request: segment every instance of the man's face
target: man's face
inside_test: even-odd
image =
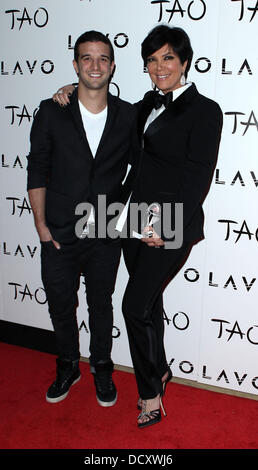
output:
[[[114,62],[111,62],[110,57],[110,50],[108,45],[100,41],[96,42],[86,42],[79,45],[79,53],[78,62],[73,61],[74,68],[79,77],[80,82],[82,82],[86,88],[94,90],[102,89],[104,87],[108,87],[109,80],[114,68]]]

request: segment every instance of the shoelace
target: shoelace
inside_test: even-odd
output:
[[[107,389],[110,390],[112,389],[112,377],[109,372],[101,372],[103,373],[95,374],[95,378],[97,386],[100,391],[107,390]]]

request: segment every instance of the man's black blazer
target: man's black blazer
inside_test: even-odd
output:
[[[223,120],[222,111],[217,103],[198,93],[197,88],[193,84],[173,102],[150,124],[143,136],[144,145],[139,173],[134,186],[132,202],[146,202],[171,203],[172,217],[172,224],[174,220],[174,203],[183,203],[184,221],[184,241],[196,241],[204,237],[203,230],[204,216],[202,208],[202,204],[209,188],[217,158]],[[139,135],[143,134],[144,126],[153,106],[154,92],[150,91],[144,96],[143,100],[136,104],[139,113],[138,124]],[[166,239],[165,235],[161,233],[162,237]]]
[[[82,202],[89,202],[97,206],[97,195],[106,195],[108,204],[124,200],[126,196],[123,192],[122,183],[127,171],[128,162],[133,166],[138,156],[136,129],[136,110],[132,105],[108,93],[108,111],[106,124],[103,133],[95,158],[92,156],[83,125],[78,103],[78,94],[77,90],[71,95],[70,104],[65,107],[61,107],[51,99],[42,101],[33,123],[31,131],[31,148],[28,157],[28,176],[27,189],[46,187],[46,222],[54,239],[60,242],[70,241],[75,238],[75,224],[78,219],[75,215],[75,207]],[[131,190],[127,186],[127,191]]]

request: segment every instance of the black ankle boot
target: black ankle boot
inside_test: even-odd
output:
[[[50,403],[56,403],[65,399],[69,392],[70,387],[77,382],[80,378],[79,360],[70,361],[68,360],[62,360],[58,358],[56,359],[57,369],[56,367],[57,373],[56,379],[53,383],[49,388],[46,395],[46,401]]]
[[[107,407],[113,406],[117,400],[117,391],[114,383],[112,379],[113,366],[113,362],[111,360],[109,361],[96,363],[94,366],[91,366],[91,371],[94,377],[94,381],[96,389],[96,394],[97,400],[100,406]]]

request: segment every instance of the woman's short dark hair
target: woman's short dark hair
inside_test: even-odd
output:
[[[79,45],[86,42],[102,42],[108,45],[110,50],[110,61],[113,62],[114,60],[114,50],[111,42],[107,36],[106,37],[103,33],[96,31],[92,30],[84,33],[76,40],[74,48],[74,59],[77,63],[78,62],[79,54]]]
[[[168,44],[172,47],[174,51],[178,56],[182,65],[186,60],[188,61],[185,73],[186,78],[190,68],[193,55],[193,51],[191,45],[189,37],[183,29],[176,27],[170,27],[166,25],[159,25],[152,29],[142,43],[142,57],[144,62],[144,66],[148,65],[147,64],[147,58],[166,44]]]

